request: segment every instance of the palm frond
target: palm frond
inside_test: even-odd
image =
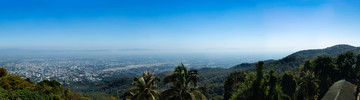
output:
[[[190,70],[188,71],[183,63],[181,63],[181,66],[179,66],[175,67],[173,74],[167,76],[163,79],[163,83],[166,84],[171,82],[173,83],[171,88],[162,92],[161,94],[161,98],[164,100],[188,100],[197,100],[198,98],[201,100],[206,97],[199,91],[205,91],[207,90],[203,87],[198,87],[197,85],[200,80],[199,78],[198,71],[196,70]],[[200,92],[196,92],[192,93],[192,91],[198,91]],[[200,93],[201,95],[198,94]]]

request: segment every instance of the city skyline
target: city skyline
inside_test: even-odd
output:
[[[185,1],[162,1],[130,0],[118,1],[114,0],[98,1],[69,1],[71,0],[59,1],[46,0],[38,1],[6,1],[0,1],[0,49],[9,49],[52,50],[138,50],[139,53],[143,50],[154,50],[162,52],[224,52],[245,53],[249,52],[258,53],[278,53],[282,52],[289,53],[306,49],[318,49],[340,44],[347,44],[355,46],[359,46],[360,28],[359,30],[360,6],[360,2],[356,1],[318,0],[319,1],[301,0],[277,1],[252,1],[248,0],[240,1],[217,1],[213,0]]]

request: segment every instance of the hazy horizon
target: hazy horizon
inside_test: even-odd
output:
[[[32,1],[16,1],[6,0],[0,2],[0,49],[51,50],[89,50],[108,50],[112,52],[132,50],[144,53],[186,53],[209,53],[246,54],[250,53],[287,55],[300,50],[313,49],[320,49],[339,44],[347,44],[355,46],[359,46],[360,40],[360,28],[360,22],[356,19],[360,18],[360,1],[317,0],[319,1],[303,0],[279,1],[251,1],[253,0],[229,1],[201,0],[197,1],[171,1],[159,0],[155,1],[137,0],[129,0],[119,1],[115,0],[95,1],[73,1],[69,0],[55,1],[50,0]]]

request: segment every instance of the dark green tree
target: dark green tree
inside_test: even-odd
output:
[[[38,82],[36,88],[37,90],[42,92],[46,94],[52,94],[50,93],[60,95],[63,91],[63,90],[60,83],[55,80],[50,80],[52,81],[46,80],[42,80],[44,81],[40,81],[39,84]]]
[[[258,100],[264,100],[266,95],[266,88],[264,84],[265,83],[264,76],[264,72],[265,66],[263,61],[258,61],[260,62],[256,63],[256,79],[252,85],[252,90],[253,94],[251,98],[251,99]]]
[[[70,99],[71,93],[70,89],[68,88],[66,88],[64,92],[64,95],[66,99]]]
[[[357,75],[359,78],[360,74],[360,55],[359,53],[356,57],[356,63],[354,71]]]
[[[339,73],[337,69],[336,69],[334,64],[332,58],[327,56],[318,56],[314,61],[315,70],[315,74],[320,81],[319,84],[320,82],[319,90],[320,88],[320,93],[319,97],[321,98],[327,91],[330,86],[336,81],[337,81],[338,73]]]
[[[133,88],[127,91],[125,95],[125,98],[129,98],[133,100],[159,100],[160,98],[160,93],[156,90],[154,90],[158,87],[156,83],[160,81],[160,79],[152,73],[148,72],[150,71],[145,71],[141,77],[135,77],[133,82],[131,83],[136,86]]]
[[[291,97],[288,96],[282,92],[281,87],[278,83],[279,79],[275,71],[271,69],[267,74],[267,87],[268,87],[266,99],[269,100],[291,100]]]
[[[304,72],[309,71],[314,71],[314,65],[312,64],[310,60],[306,60],[304,64],[302,69],[300,70],[302,71],[306,71]]]
[[[351,76],[355,74],[354,73],[352,66],[356,64],[355,63],[356,60],[354,54],[350,51],[346,51],[348,52],[338,55],[336,62],[336,64],[340,72],[340,76],[343,76],[338,79],[342,79],[344,78],[349,80],[350,78],[351,80]]]
[[[304,73],[304,76],[300,78],[300,82],[299,86],[298,97],[297,95],[298,100],[315,100],[315,96],[318,95],[318,89],[319,85],[318,83],[318,79],[316,78],[314,73],[310,71],[305,71],[307,72],[301,72]]]
[[[167,76],[163,79],[163,83],[165,84],[172,83],[172,86],[168,89],[162,92],[161,95],[162,100],[205,100],[206,98],[202,93],[202,92],[200,91],[205,90],[197,85],[199,82],[199,76],[197,70],[192,70],[188,71],[184,65],[184,64],[181,63],[181,66],[177,66],[174,71],[172,75]]]
[[[283,93],[279,84],[278,83],[279,79],[275,71],[271,69],[267,74],[265,78],[264,75],[264,68],[265,70],[264,62],[260,61],[256,64],[256,74],[255,72],[253,76],[252,73],[251,73],[245,77],[245,81],[243,82],[239,82],[236,91],[232,94],[231,99],[232,100],[281,100],[285,99],[286,100],[290,100],[291,98]]]
[[[335,67],[333,61],[334,60],[330,57],[326,56],[318,56],[314,61],[314,67],[315,65],[314,71],[316,75],[321,77],[322,76],[326,76],[330,74],[335,73]]]
[[[268,73],[267,78],[268,76],[268,80],[267,84],[269,85],[269,89],[267,99],[270,100],[275,100],[278,96],[276,89],[277,85],[277,83],[278,79],[274,70],[270,70]]]
[[[224,96],[224,100],[229,100],[231,97],[233,92],[235,92],[235,91],[238,87],[235,86],[240,82],[244,82],[245,81],[246,73],[243,71],[236,71],[234,72],[233,72],[228,76],[226,81],[225,82],[224,87],[225,91]]]
[[[232,95],[230,99],[231,100],[252,100],[253,95],[252,88],[253,84],[256,80],[256,73],[254,72],[250,72],[246,75],[245,80],[246,81],[238,83],[237,87],[238,87],[234,93],[232,93]]]
[[[295,95],[297,84],[295,77],[295,75],[288,72],[286,72],[282,77],[281,83],[280,84],[282,88],[283,93],[293,98],[295,97]]]
[[[5,68],[0,68],[0,77],[6,76],[7,74],[7,72]]]

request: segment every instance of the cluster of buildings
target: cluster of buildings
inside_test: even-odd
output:
[[[221,63],[217,63],[213,62],[213,59],[197,57],[185,57],[181,58],[161,56],[162,57],[146,56],[18,56],[16,57],[0,57],[0,67],[6,68],[9,74],[18,75],[25,78],[30,78],[34,82],[39,82],[43,80],[56,80],[62,84],[68,85],[74,82],[82,82],[80,81],[95,82],[101,81],[107,77],[112,77],[115,75],[122,75],[118,73],[125,73],[135,75],[139,74],[146,70],[152,71],[156,73],[161,72],[172,70],[178,65],[182,62],[189,68],[214,67],[228,66]],[[104,71],[104,69],[120,69],[122,70]],[[136,67],[134,68],[127,68],[122,69],[122,67]]]

